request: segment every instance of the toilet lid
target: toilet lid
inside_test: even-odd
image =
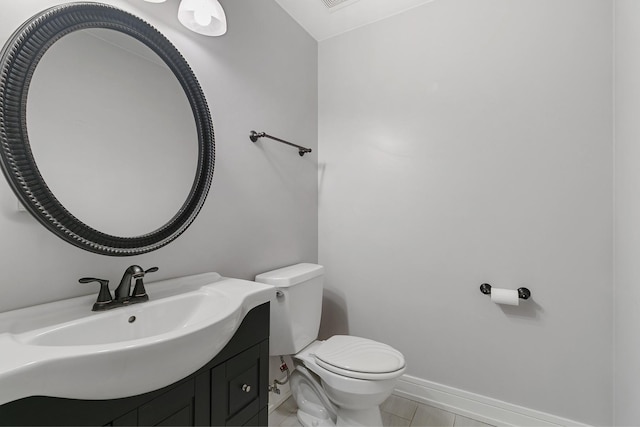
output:
[[[324,368],[335,373],[356,378],[373,379],[379,376],[386,378],[400,370],[404,371],[405,362],[403,354],[388,345],[364,338],[349,336],[338,335],[330,338],[322,343],[315,353],[316,362]]]

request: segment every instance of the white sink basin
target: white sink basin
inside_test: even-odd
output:
[[[0,404],[35,395],[82,399],[108,399],[132,396],[162,388],[191,374],[203,366],[217,354],[233,336],[247,312],[271,299],[275,288],[254,282],[222,277],[215,272],[146,284],[150,301],[104,312],[90,312],[95,296],[80,297],[13,311],[0,314]]]

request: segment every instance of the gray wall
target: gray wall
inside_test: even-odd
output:
[[[587,423],[612,424],[612,79],[612,2],[600,0],[449,0],[435,2],[319,43],[319,261],[327,267],[326,304],[323,334],[346,331],[393,345],[406,355],[409,375]],[[483,281],[502,288],[530,287],[534,298],[517,308],[495,305],[477,289]]]
[[[635,0],[616,0],[616,50],[615,97],[616,101],[615,182],[615,208],[616,216],[615,239],[615,358],[614,362],[615,372],[615,425],[637,425],[640,419],[640,382],[640,336],[637,331],[640,324],[640,311],[637,304],[640,299],[640,195],[638,190],[640,183],[640,120],[640,3]]]
[[[4,179],[0,180],[0,271],[1,311],[88,293],[97,293],[97,289],[78,284],[77,279],[84,276],[109,278],[115,287],[127,265],[136,263],[144,267],[159,266],[158,279],[210,271],[216,271],[227,276],[251,279],[256,273],[298,262],[317,261],[317,43],[290,18],[275,2],[260,0],[221,0],[228,18],[229,30],[225,36],[217,38],[204,37],[184,29],[177,21],[177,0],[155,5],[139,1],[112,0],[107,2],[134,13],[154,25],[178,47],[192,67],[206,94],[214,121],[216,140],[216,167],[212,189],[206,204],[193,225],[173,243],[155,252],[138,257],[114,258],[91,254],[67,244],[43,228],[24,212],[18,212],[16,199]],[[37,12],[60,2],[51,0],[26,1],[3,2],[0,17],[0,40],[3,44],[15,28]],[[251,143],[247,135],[251,129],[263,130],[313,148],[315,152],[300,159],[296,150],[267,142]],[[112,173],[118,171],[115,166],[106,171]],[[139,206],[145,210],[154,206]]]

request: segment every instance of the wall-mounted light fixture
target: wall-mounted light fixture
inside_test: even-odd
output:
[[[181,0],[178,12],[178,19],[186,28],[197,33],[208,36],[220,36],[226,33],[227,27],[226,15],[221,5],[218,0]],[[144,0],[153,3],[161,3],[167,0]]]

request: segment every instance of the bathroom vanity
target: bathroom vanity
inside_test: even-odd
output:
[[[212,360],[192,375],[159,390],[127,398],[104,400],[85,400],[45,397],[40,396],[23,398],[0,406],[0,425],[7,426],[29,425],[86,426],[178,426],[267,425],[269,322],[269,302],[251,310],[245,317],[232,339]],[[153,358],[147,361],[153,365]],[[98,389],[100,384],[93,384]]]

